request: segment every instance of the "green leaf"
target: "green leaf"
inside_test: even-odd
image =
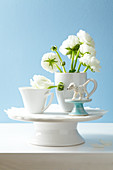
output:
[[[86,52],[83,54],[90,54],[92,53]]]
[[[72,55],[72,51],[71,50],[67,52],[66,55]]]
[[[84,53],[80,52],[80,53],[82,56],[83,58]]]
[[[77,51],[78,51],[78,50],[80,46],[78,43],[77,45],[75,45],[72,49],[72,50]]]
[[[85,44],[82,42],[80,42],[80,45]]]
[[[73,50],[69,47],[66,47],[68,48],[64,48],[67,50]]]

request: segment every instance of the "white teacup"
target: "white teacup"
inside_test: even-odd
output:
[[[54,95],[54,93],[50,93],[50,89],[36,89],[32,87],[20,87],[19,90],[21,94],[23,101],[25,109],[29,112],[34,114],[37,113],[42,113],[49,107],[52,102]],[[47,106],[46,105],[47,98],[50,94],[51,96],[49,102]]]

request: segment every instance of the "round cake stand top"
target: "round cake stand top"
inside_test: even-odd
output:
[[[99,109],[89,108],[85,108],[86,112],[87,110],[88,115],[86,116],[74,116],[68,115],[68,113],[61,111],[58,109],[58,105],[55,109],[55,105],[53,108],[51,107],[53,109],[50,109],[45,112],[41,114],[33,114],[29,113],[23,108],[14,108],[14,107],[10,109],[4,111],[8,114],[9,119],[10,118],[16,120],[22,121],[39,122],[79,122],[95,120],[101,118],[107,111]]]

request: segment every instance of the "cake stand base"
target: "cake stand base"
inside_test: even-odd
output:
[[[34,139],[33,139],[29,142],[34,145],[47,146],[70,146],[82,144],[85,142],[83,138],[80,135],[77,130],[77,121],[76,123],[74,122],[37,122],[39,123],[34,123],[35,129],[35,135]]]
[[[28,111],[28,114],[24,108],[12,108],[5,111],[8,115],[9,118],[16,120],[22,121],[33,122],[35,131],[34,139],[31,140],[30,143],[35,145],[44,146],[70,146],[82,144],[85,142],[83,138],[82,138],[77,130],[77,126],[78,122],[82,122],[94,120],[101,118],[107,111],[96,108],[85,108],[85,110],[88,114],[87,116],[75,115],[73,116],[69,115],[65,112],[61,112],[61,109],[59,108],[54,106],[51,110],[42,114],[30,114]],[[85,102],[87,101],[82,101]]]

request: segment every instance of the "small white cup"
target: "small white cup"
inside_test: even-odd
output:
[[[36,89],[32,87],[20,87],[19,90],[21,94],[23,100],[24,106],[25,109],[29,112],[34,114],[38,113],[42,113],[49,107],[52,102],[54,95],[54,93],[50,93],[50,89]],[[50,94],[51,96],[49,102],[47,106],[46,105],[47,98]]]

